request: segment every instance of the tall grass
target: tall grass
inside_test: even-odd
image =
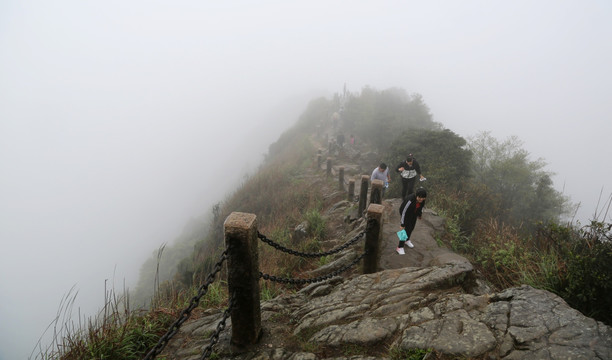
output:
[[[86,319],[79,312],[77,323],[72,318],[72,312],[76,294],[71,297],[65,297],[62,301],[58,315],[50,327],[54,330],[52,343],[46,348],[39,347],[39,352],[33,359],[52,359],[71,360],[94,359],[120,359],[133,360],[140,359],[157,343],[159,336],[171,323],[173,319],[167,312],[157,309],[150,311],[134,311],[130,309],[128,295],[119,295],[112,289],[105,291],[105,304],[96,316]]]

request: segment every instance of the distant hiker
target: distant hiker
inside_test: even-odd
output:
[[[427,195],[425,188],[418,188],[415,194],[409,194],[407,198],[401,203],[399,210],[400,215],[401,229],[405,231],[407,238],[405,241],[400,240],[396,252],[401,255],[405,255],[404,248],[406,244],[409,248],[413,248],[414,246],[410,239],[412,233],[415,227],[417,219],[421,219],[424,206]]]
[[[388,186],[389,181],[390,183],[390,177],[387,166],[383,161],[378,167],[374,169],[371,175],[371,181],[378,179],[378,180],[382,180],[384,185],[382,189],[382,196],[384,196],[385,192],[385,190]]]
[[[396,168],[396,172],[400,173],[401,178],[402,182],[402,199],[406,199],[406,196],[413,193],[415,181],[418,175],[421,181],[425,181],[425,177],[421,173],[421,169],[419,164],[412,154],[409,154],[405,160],[398,164]]]
[[[336,139],[338,144],[340,148],[343,148],[343,146],[345,139],[344,134],[341,133],[337,135]]]
[[[351,134],[350,137],[350,144],[352,147],[355,143],[355,138],[353,134]]]

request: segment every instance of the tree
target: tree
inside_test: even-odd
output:
[[[405,90],[398,88],[390,88],[381,92],[366,86],[359,96],[352,96],[348,101],[342,115],[344,130],[354,134],[368,142],[374,149],[382,153],[387,152],[389,148],[389,140],[410,129],[440,129],[441,126],[433,121],[429,109],[425,104],[420,94],[408,95]]]
[[[468,139],[468,149],[473,153],[472,171],[475,181],[483,184],[493,192],[499,195],[500,207],[497,213],[492,215],[505,222],[516,224],[523,222],[546,221],[551,220],[558,221],[566,206],[567,200],[552,187],[551,173],[544,171],[546,163],[541,159],[533,161],[529,160],[529,153],[522,148],[522,143],[515,135],[501,142],[491,136],[489,132],[483,132],[473,137]]]
[[[420,164],[423,174],[438,185],[459,188],[466,178],[470,177],[471,153],[465,147],[467,143],[465,139],[447,129],[441,130],[416,130],[406,131],[394,140],[390,148],[389,158],[393,160],[392,166],[402,161],[408,154],[412,153]]]

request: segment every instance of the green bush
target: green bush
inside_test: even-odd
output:
[[[591,244],[583,241],[576,244],[572,250],[567,254],[567,270],[565,280],[565,286],[561,292],[561,296],[572,306],[588,316],[602,321],[612,326],[612,288],[612,243],[608,241],[597,241]]]
[[[325,235],[326,222],[325,220],[317,209],[312,209],[306,212],[306,218],[308,225],[307,231],[308,235],[319,240],[324,239]]]

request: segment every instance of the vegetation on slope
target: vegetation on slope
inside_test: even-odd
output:
[[[190,238],[194,240],[193,251],[177,263],[174,277],[158,286],[155,298],[147,312],[128,311],[119,316],[119,309],[105,310],[105,316],[123,320],[125,325],[112,328],[103,338],[118,338],[117,334],[142,333],[131,341],[145,344],[164,333],[167,322],[160,314],[176,317],[194,295],[213,268],[223,248],[223,222],[232,211],[257,213],[259,230],[282,244],[299,250],[316,251],[327,230],[320,212],[323,199],[304,176],[313,165],[317,150],[309,138],[323,127],[334,127],[346,134],[352,134],[387,161],[391,169],[411,152],[415,155],[427,177],[428,204],[447,218],[447,232],[440,240],[456,251],[465,254],[488,280],[499,289],[525,283],[557,293],[585,314],[610,324],[612,271],[611,224],[596,220],[583,228],[571,223],[560,224],[571,205],[566,197],[556,191],[541,159],[533,161],[515,137],[500,142],[484,132],[466,140],[435,122],[421,96],[408,94],[401,89],[377,90],[366,88],[360,93],[313,100],[292,129],[287,130],[270,148],[268,156],[257,173],[247,178],[233,194],[215,207]],[[103,339],[86,335],[103,331],[90,323],[88,330],[75,329],[65,336],[62,345],[47,353],[48,357],[70,359],[85,349],[105,347]],[[262,247],[261,268],[263,272],[289,276],[321,264],[286,258]],[[211,287],[195,313],[206,308],[227,305],[227,295],[224,282],[218,279]],[[293,245],[289,230],[305,220],[310,224],[307,241]],[[263,283],[261,296],[265,299],[292,288]],[[399,182],[394,181],[389,190],[388,197],[399,197]],[[148,264],[148,282],[152,282],[152,259]],[[342,115],[337,123],[329,123],[338,111]]]

